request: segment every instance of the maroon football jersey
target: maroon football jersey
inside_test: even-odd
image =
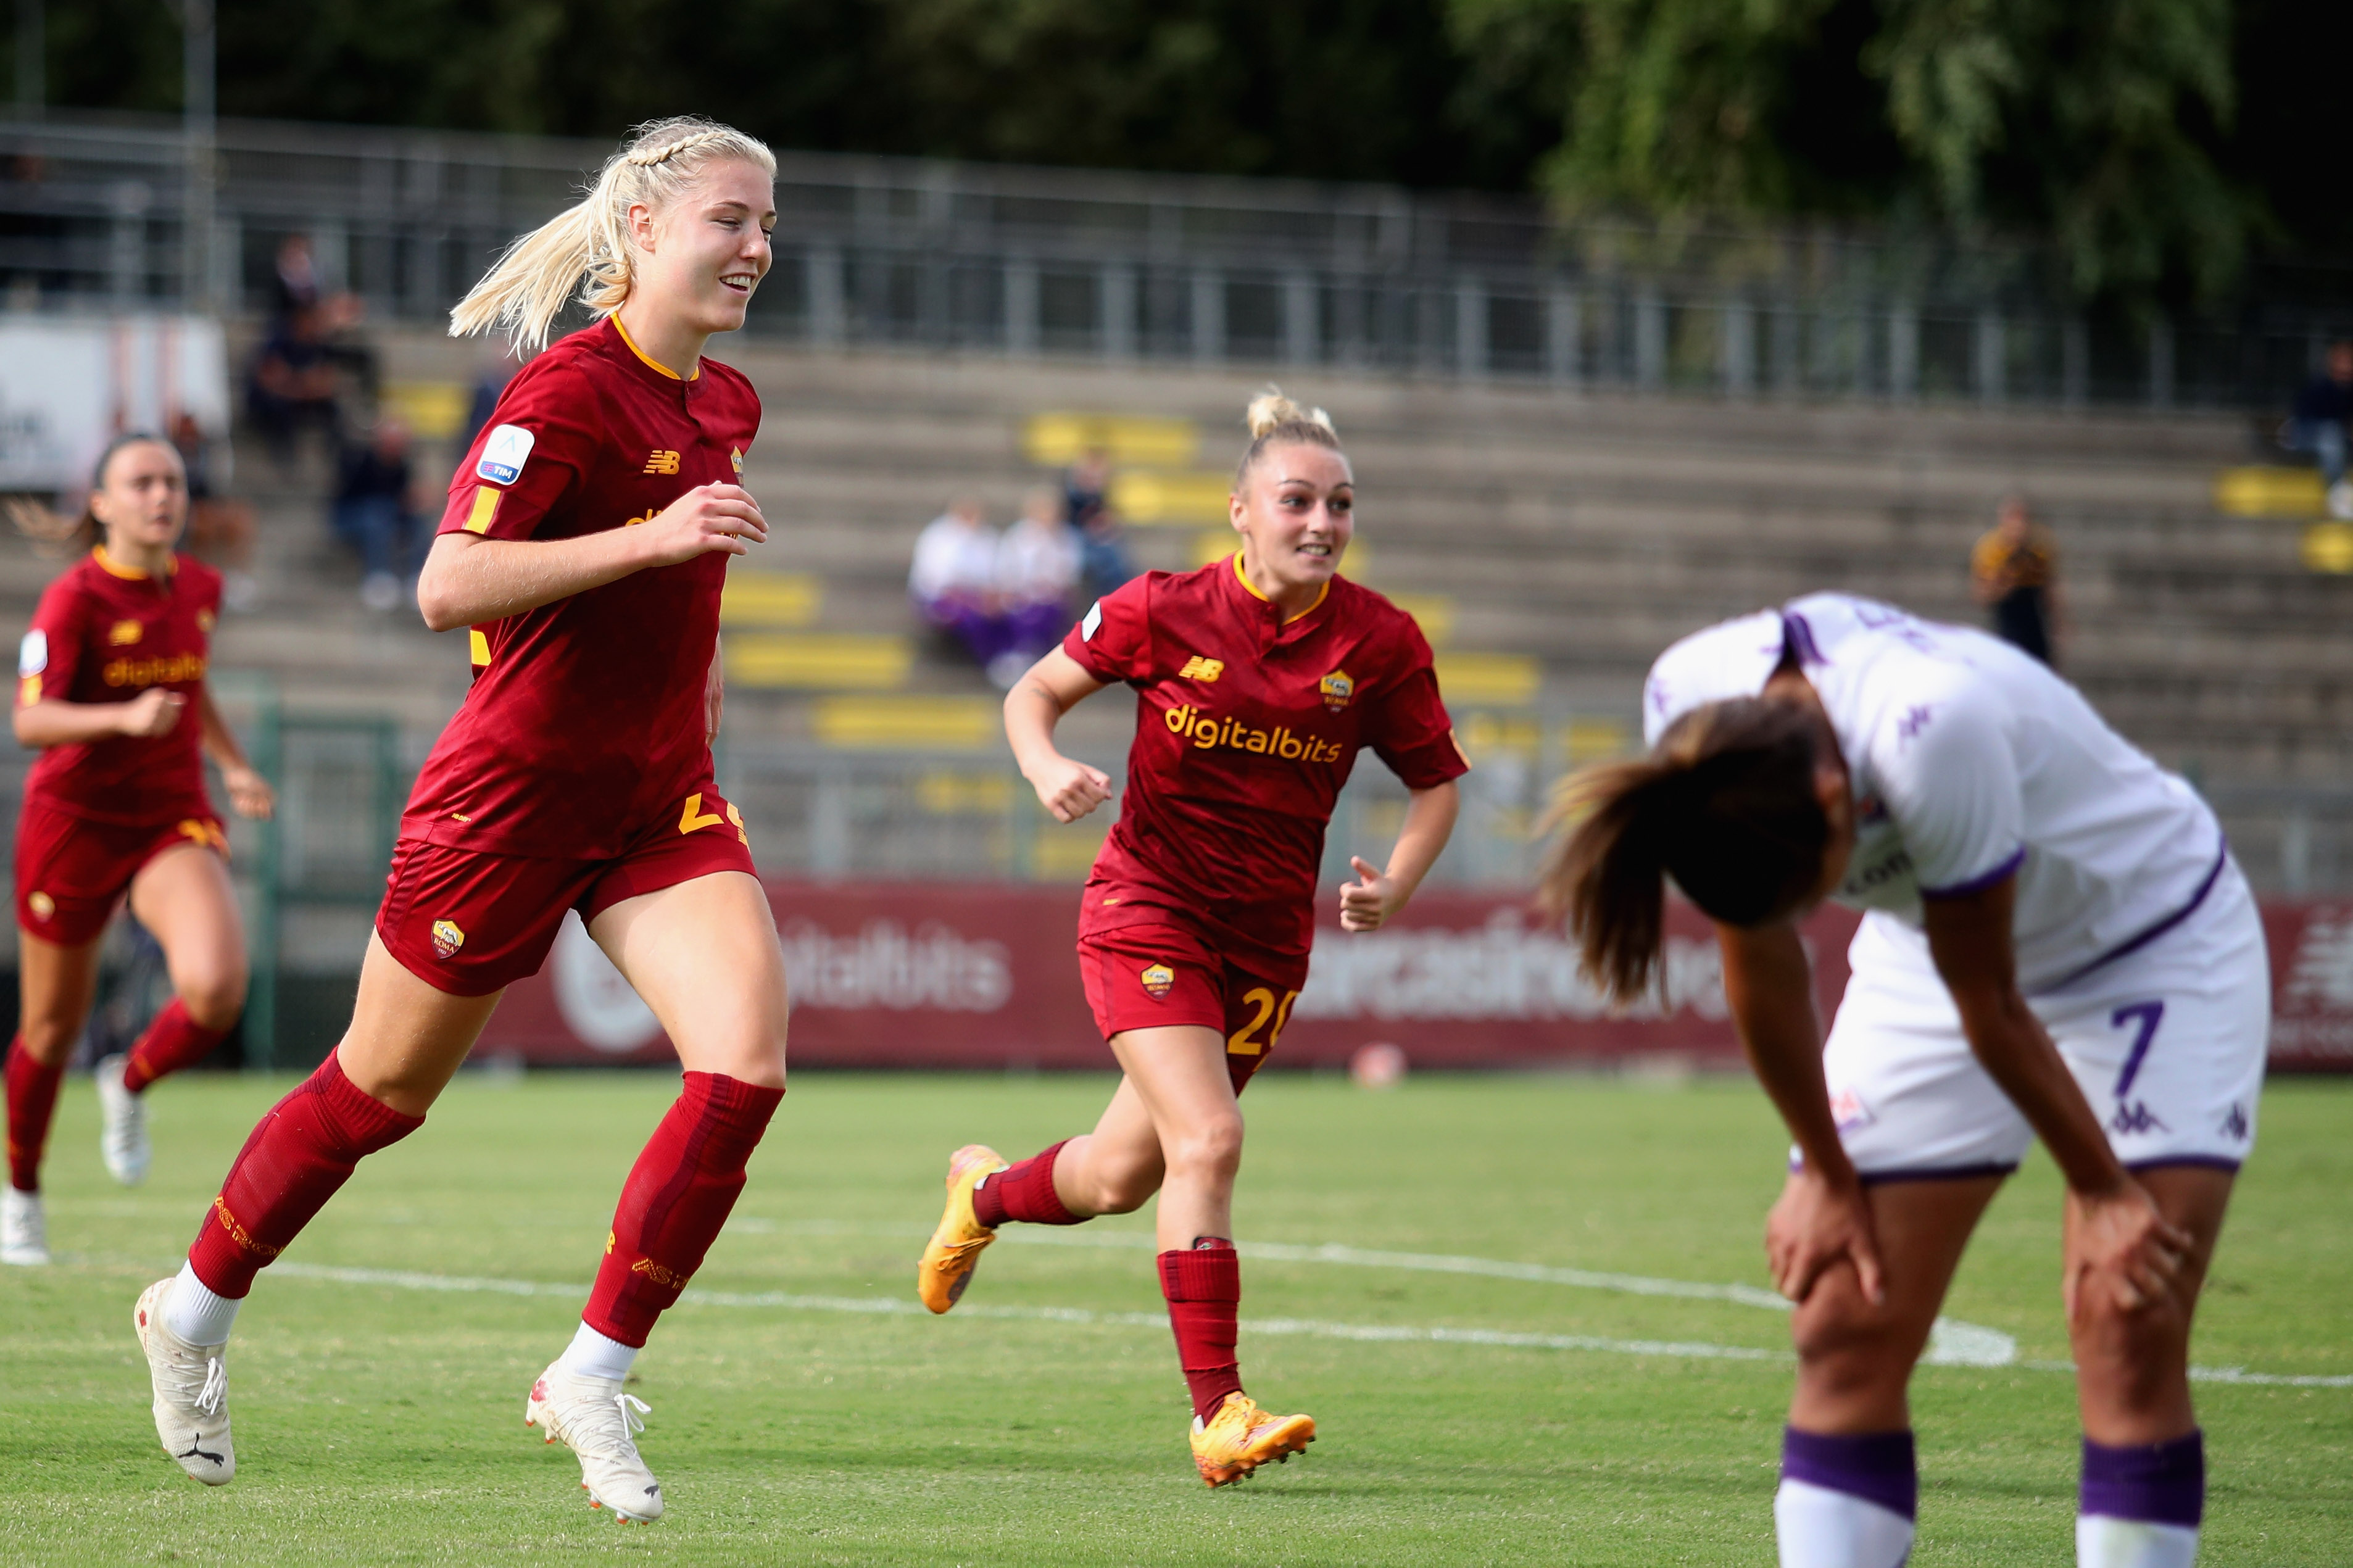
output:
[[[1120,815],[1098,857],[1082,904],[1080,934],[1179,917],[1208,927],[1236,960],[1260,952],[1295,960],[1309,953],[1325,827],[1359,750],[1369,745],[1410,789],[1434,787],[1468,771],[1433,676],[1430,649],[1414,621],[1377,593],[1336,577],[1314,607],[1289,621],[1242,576],[1239,554],[1187,574],[1149,573],[1103,597],[1065,637],[1063,650],[1098,680],[1130,684],[1139,694],[1137,726]]]
[[[156,685],[183,694],[189,701],[174,729],[161,737],[118,736],[45,749],[29,772],[25,795],[61,813],[93,821],[136,825],[211,815],[201,763],[202,726],[196,706],[208,664],[209,637],[216,622],[222,580],[217,571],[186,555],[174,555],[171,571],[161,580],[114,562],[100,545],[61,574],[44,592],[20,648],[18,707],[47,699],[88,704],[127,702]]]
[[[712,551],[682,563],[646,570],[470,631],[476,681],[425,764],[403,820],[403,836],[500,853],[587,859],[610,858],[711,777],[712,759],[704,730],[704,695],[729,555]],[[556,540],[648,521],[691,488],[737,480],[761,419],[760,402],[745,376],[707,358],[685,379],[642,355],[613,318],[557,342],[514,376],[452,480],[440,530],[508,540]]]

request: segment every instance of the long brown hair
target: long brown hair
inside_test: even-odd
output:
[[[1831,825],[1813,787],[1820,732],[1816,721],[1794,704],[1754,697],[1704,705],[1676,720],[1647,757],[1590,766],[1565,780],[1545,826],[1560,830],[1542,868],[1538,903],[1551,920],[1567,919],[1587,974],[1620,1003],[1639,1000],[1662,973],[1664,879],[1669,877],[1704,913],[1728,925],[1757,926],[1791,913],[1816,885],[1831,837]]]
[[[146,431],[130,431],[114,436],[102,450],[95,463],[89,490],[79,517],[69,521],[37,501],[25,498],[11,498],[5,504],[6,514],[18,533],[33,541],[38,552],[54,556],[84,554],[104,540],[104,527],[94,512],[94,497],[104,487],[111,464],[117,454],[133,445],[154,442],[177,455],[177,447],[162,437]]]

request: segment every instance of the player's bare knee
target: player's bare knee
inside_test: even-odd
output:
[[[20,1025],[19,1037],[27,1054],[36,1061],[47,1066],[65,1061],[69,1058],[79,1033],[79,1024],[52,1014],[34,1013],[26,1016]]]
[[[1239,1168],[1243,1142],[1243,1123],[1239,1115],[1218,1117],[1186,1130],[1167,1144],[1165,1150],[1169,1166],[1198,1173],[1221,1174],[1229,1178]]]
[[[241,970],[194,977],[175,986],[175,993],[192,1021],[202,1028],[222,1032],[234,1025],[243,1011],[247,998],[247,976]]]
[[[1914,1337],[1883,1309],[1874,1309],[1855,1291],[1827,1282],[1794,1312],[1792,1327],[1793,1345],[1802,1365],[1838,1380],[1868,1380],[1907,1369],[1910,1358],[1903,1347]]]

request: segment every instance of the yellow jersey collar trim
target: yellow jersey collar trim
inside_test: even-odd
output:
[[[129,581],[147,580],[150,574],[145,572],[121,564],[112,559],[102,543],[93,546],[92,558],[101,570],[119,579]],[[177,561],[174,555],[170,559],[166,573],[167,576],[176,574]]]
[[[700,371],[699,364],[694,376],[683,376],[651,358],[636,343],[622,322],[617,310],[607,318],[622,342],[639,361],[660,374],[673,381],[690,381],[699,378]]]
[[[1242,552],[1238,551],[1230,557],[1235,577],[1244,590],[1261,602],[1273,603],[1248,577],[1242,566]],[[1282,624],[1290,625],[1314,613],[1321,606],[1328,594],[1331,584],[1328,578],[1322,587],[1314,602],[1297,615],[1286,617]]]

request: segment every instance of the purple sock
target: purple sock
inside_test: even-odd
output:
[[[2153,1445],[2110,1447],[2084,1439],[2078,1513],[2196,1528],[2201,1521],[2205,1486],[2202,1431],[2196,1430],[2178,1439]]]
[[[1917,1478],[1913,1433],[1907,1430],[1856,1436],[1820,1435],[1785,1426],[1782,1477],[1858,1498],[1916,1521]]]

